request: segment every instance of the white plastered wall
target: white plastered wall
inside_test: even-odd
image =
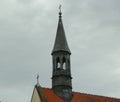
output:
[[[33,93],[32,97],[31,102],[41,102],[41,100],[37,91],[35,87]]]

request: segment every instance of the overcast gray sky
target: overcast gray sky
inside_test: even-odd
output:
[[[120,0],[68,0],[20,0],[0,0],[0,100],[3,102],[30,102],[34,86],[36,83],[36,76],[39,72],[40,80],[40,86],[47,87],[51,88],[52,62],[51,53],[53,46],[55,38],[58,20],[58,8],[59,4],[62,4],[63,20],[64,27],[66,34],[68,42],[70,48],[72,53],[71,58],[71,65],[73,81],[73,90],[80,92],[100,95],[120,98]]]

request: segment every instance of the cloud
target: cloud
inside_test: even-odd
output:
[[[8,100],[13,102],[20,101],[30,101],[34,85],[36,84],[36,76],[39,72],[40,78],[40,82],[41,86],[47,87],[51,87],[52,65],[52,59],[50,54],[52,50],[56,32],[58,19],[58,6],[60,3],[62,4],[63,20],[65,30],[68,42],[72,53],[71,60],[71,65],[73,81],[73,90],[80,92],[103,95],[107,96],[120,97],[119,88],[120,85],[119,80],[120,75],[119,71],[120,67],[120,55],[119,42],[120,34],[119,36],[120,28],[119,0],[106,0],[103,2],[92,0],[87,0],[67,1],[59,0],[59,2],[55,0],[51,2],[47,0],[1,0],[0,3],[0,58],[0,91],[1,100],[7,102]],[[26,92],[22,92],[21,90],[26,90]]]

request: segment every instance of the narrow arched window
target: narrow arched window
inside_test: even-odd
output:
[[[60,62],[57,63],[57,68],[60,68]]]
[[[64,61],[63,66],[64,71],[66,68],[66,63]]]
[[[63,69],[66,70],[66,59],[64,57],[62,63],[63,61]]]
[[[61,67],[60,62],[59,56],[56,60],[57,64],[57,68],[60,68]]]

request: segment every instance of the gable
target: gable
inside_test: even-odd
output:
[[[33,92],[31,102],[41,102],[41,100],[36,88],[37,87],[35,87]]]

